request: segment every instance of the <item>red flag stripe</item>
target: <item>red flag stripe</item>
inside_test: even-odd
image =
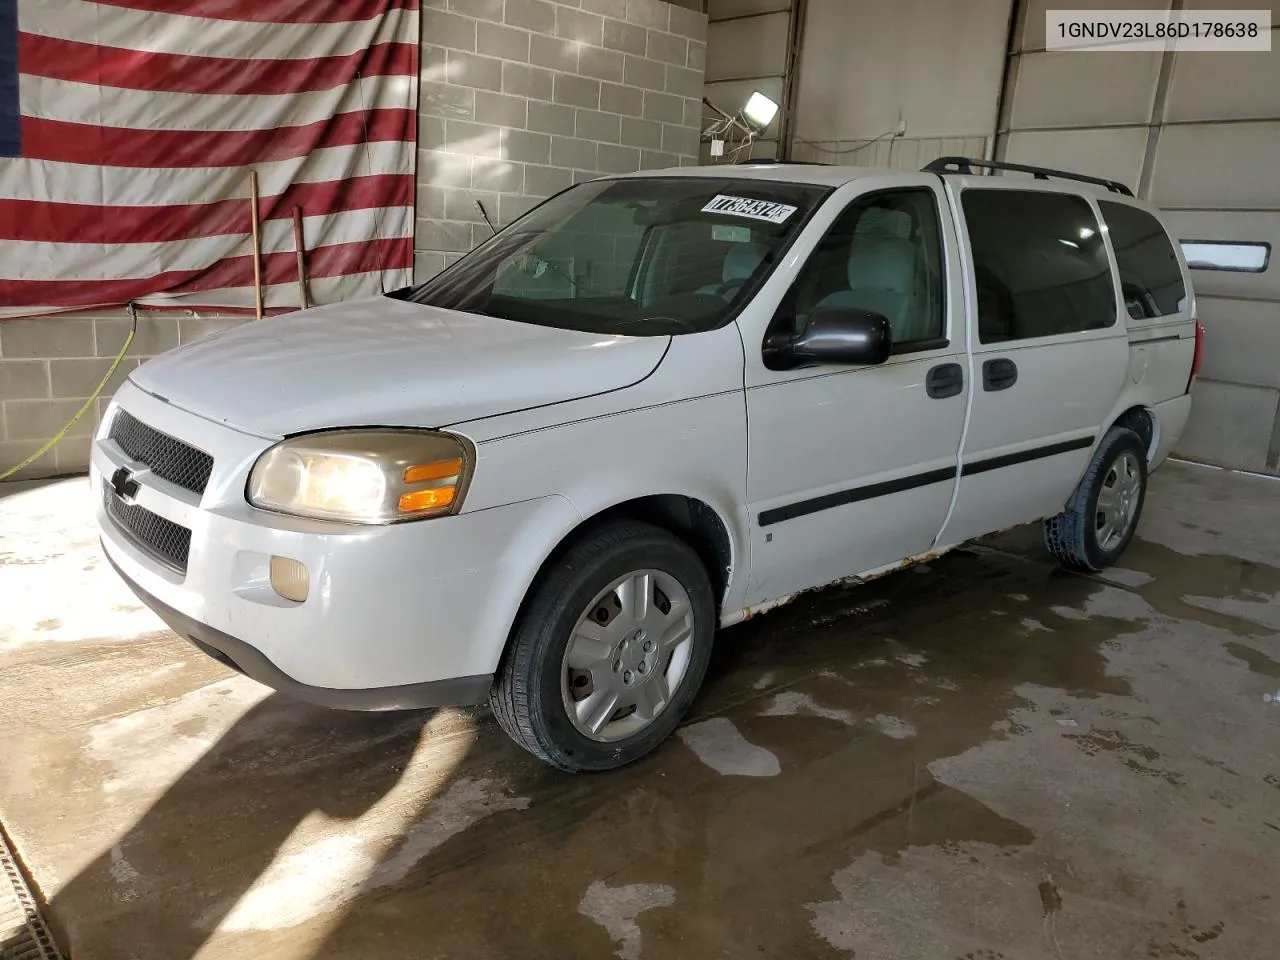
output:
[[[221,260],[208,269],[201,271],[172,271],[141,279],[90,281],[53,280],[0,280],[0,303],[55,304],[60,307],[87,307],[123,303],[160,292],[179,295],[229,287],[251,287],[253,282],[252,257],[239,256]],[[309,277],[329,277],[413,268],[413,240],[407,237],[317,247],[306,254]],[[296,278],[296,258],[294,252],[268,254],[263,257],[263,284],[289,283]]]
[[[97,0],[101,5],[183,16],[264,23],[327,23],[369,20],[395,9],[418,10],[420,0]]]
[[[417,52],[413,43],[378,43],[357,54],[292,60],[218,58],[158,53],[97,45],[25,33],[19,33],[19,55],[23,74],[109,87],[162,92],[247,95],[288,94],[328,90],[347,85],[359,77],[410,76],[415,72]]]
[[[0,199],[0,239],[58,243],[74,237],[74,243],[152,243],[248,233],[250,229],[248,200],[242,197],[202,204],[147,206],[117,206]],[[346,211],[413,205],[414,181],[413,175],[374,175],[329,182],[292,184],[282,195],[261,197],[260,212],[261,220],[290,219],[295,207],[301,207],[305,216],[320,216]]]
[[[338,114],[330,120],[305,125],[253,131],[165,131],[104,127],[22,116],[21,137],[24,158],[101,166],[167,168],[241,166],[302,157],[318,149],[364,142],[368,124],[368,141],[416,141],[416,115],[411,109],[381,109]]]

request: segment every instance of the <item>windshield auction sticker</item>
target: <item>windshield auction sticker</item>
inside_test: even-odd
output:
[[[741,217],[781,224],[796,212],[797,207],[774,202],[724,195],[718,195],[702,208],[702,212]]]

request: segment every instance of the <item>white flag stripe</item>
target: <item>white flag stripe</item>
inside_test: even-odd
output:
[[[248,171],[237,167],[157,169],[82,165],[55,161],[14,158],[0,163],[0,200],[17,199],[56,203],[123,206],[155,206],[203,203],[249,196]],[[401,142],[385,141],[317,149],[307,156],[254,165],[259,175],[261,197],[266,198],[281,195],[291,183],[322,183],[372,175],[414,173],[415,153]]]
[[[252,54],[257,59],[308,59],[357,53],[378,42],[415,42],[416,11],[398,10],[372,20],[324,23],[275,23],[222,20],[101,5],[90,0],[26,0],[18,5],[18,27],[21,32],[84,43],[89,36],[99,45],[148,52],[223,58],[245,52],[245,32],[253,33]]]
[[[23,115],[70,123],[81,123],[90,115],[99,126],[116,128],[194,132],[263,131],[328,121],[337,114],[382,108],[403,109],[411,102],[412,78],[399,76],[366,78],[326,90],[276,95],[230,95],[162,92],[116,88],[22,74],[20,78],[20,111]]]
[[[412,281],[412,269],[399,269],[308,279],[308,291],[313,302],[324,303],[375,295],[382,289],[389,291],[409,285]],[[141,305],[177,307],[189,300],[197,300],[202,307],[229,307],[252,309],[254,305],[253,287],[234,287],[217,289],[194,294],[173,296],[161,294],[137,300]],[[264,285],[264,305],[267,309],[278,308],[295,308],[299,305],[296,280],[284,283]]]
[[[309,279],[308,290],[314,303],[327,303],[376,295],[380,289],[393,290],[409,285],[412,281],[412,270],[407,268]],[[250,310],[254,307],[253,287],[234,287],[176,296],[161,294],[137,299],[137,303],[144,306],[181,308],[194,311],[207,309],[234,308]],[[299,306],[296,282],[264,285],[264,303],[267,309],[279,308],[290,309]],[[9,307],[0,306],[0,318],[62,313],[84,312],[95,308],[81,306]],[[101,307],[94,312],[101,313]]]
[[[250,236],[243,234],[154,243],[108,244],[60,243],[0,240],[0,263],[5,264],[4,277],[10,280],[118,280],[143,279],[170,271],[204,270],[221,259],[251,254]],[[303,219],[306,248],[413,236],[413,215],[409,207],[395,207],[378,210],[359,210]],[[293,220],[272,220],[262,225],[263,254],[294,252]]]

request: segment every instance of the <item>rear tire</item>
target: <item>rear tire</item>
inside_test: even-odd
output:
[[[1043,522],[1046,548],[1065,566],[1078,571],[1097,572],[1115,564],[1132,539],[1141,515],[1147,483],[1146,449],[1137,434],[1126,427],[1114,426],[1106,433],[1064,512]]]
[[[689,545],[661,528],[638,521],[617,521],[585,533],[535,584],[526,610],[514,630],[489,699],[501,728],[521,747],[555,767],[572,772],[610,770],[632,762],[652,751],[673,732],[693,700],[707,670],[716,625],[716,606],[710,580],[698,555]]]

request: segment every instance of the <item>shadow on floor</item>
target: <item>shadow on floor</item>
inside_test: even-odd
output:
[[[140,960],[185,960],[194,957],[230,911],[258,879],[299,824],[316,813],[340,824],[361,818],[396,785],[408,765],[424,729],[425,713],[353,714],[314,708],[271,695],[248,711],[107,851],[66,884],[50,903],[48,912],[58,938],[71,958],[119,956]],[[244,790],[249,784],[257,799],[246,804]]]

